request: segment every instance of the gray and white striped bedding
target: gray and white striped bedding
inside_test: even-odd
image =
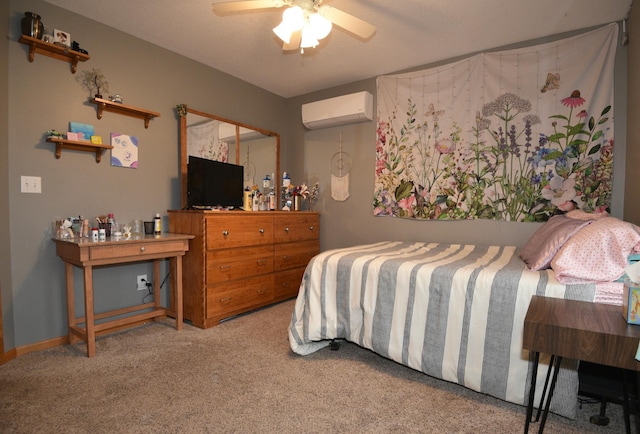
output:
[[[289,328],[289,339],[292,350],[297,354],[308,355],[328,345],[330,339],[345,339],[402,364],[432,376],[460,384],[471,389],[522,405],[528,393],[529,354],[521,348],[524,318],[531,298],[534,294],[560,298],[594,301],[595,285],[564,285],[558,282],[551,270],[535,272],[528,270],[513,246],[483,246],[414,242],[380,242],[372,244],[322,252],[312,259],[305,272]],[[578,378],[575,363],[567,361],[567,367],[561,370],[551,410],[567,417],[574,417],[577,405]],[[544,378],[547,366],[541,362],[539,378]],[[541,390],[543,381],[538,381]]]

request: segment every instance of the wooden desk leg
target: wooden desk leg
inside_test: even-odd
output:
[[[176,330],[183,330],[183,303],[182,280],[182,256],[177,256],[171,261],[173,264],[172,276],[173,274],[175,282],[175,305],[174,309],[176,317]]]
[[[84,288],[85,308],[86,328],[86,332],[87,354],[89,358],[95,356],[96,349],[95,340],[95,323],[94,308],[93,289],[92,266],[84,266]]]
[[[155,306],[156,310],[161,308],[161,296],[160,283],[161,285],[160,276],[160,259],[154,259],[153,262],[153,287]],[[153,321],[158,321],[160,317],[156,317]]]
[[[68,332],[69,344],[74,344],[80,340],[78,336],[77,336],[71,331],[72,327],[76,326],[77,322],[75,314],[75,302],[74,285],[73,266],[71,263],[65,262],[66,288],[67,302],[68,324]]]

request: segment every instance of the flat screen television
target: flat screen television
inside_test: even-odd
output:
[[[187,171],[187,208],[241,208],[243,203],[244,166],[232,164],[193,156],[189,156]]]

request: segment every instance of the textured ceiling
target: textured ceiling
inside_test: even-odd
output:
[[[220,3],[227,0],[44,0],[49,3],[74,12],[190,58],[284,97],[291,97],[480,51],[546,36],[621,20],[627,16],[633,0],[324,0],[327,4],[374,24],[378,29],[371,38],[364,41],[337,27],[314,49],[305,50],[304,55],[297,51],[283,52],[277,38],[271,30],[280,22],[282,9],[270,9],[219,16],[212,12],[212,2]]]

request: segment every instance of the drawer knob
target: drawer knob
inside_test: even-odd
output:
[[[226,297],[228,298],[222,298],[221,297],[220,302],[223,303],[230,301],[232,298],[230,297]]]
[[[259,231],[260,233],[264,233],[266,231],[262,228],[260,228]]]
[[[259,264],[266,263],[267,260],[263,258],[264,259],[261,259],[257,260],[258,265]]]
[[[314,226],[310,226],[309,228],[312,232],[314,230]]]
[[[231,269],[231,266],[229,265],[223,265],[219,266],[219,268],[220,270]]]
[[[143,252],[146,250],[144,246],[140,248],[140,251]]]
[[[229,235],[229,231],[225,230],[221,233],[225,236],[225,237]]]
[[[289,232],[289,228],[287,227],[285,227],[284,230],[285,232]]]

